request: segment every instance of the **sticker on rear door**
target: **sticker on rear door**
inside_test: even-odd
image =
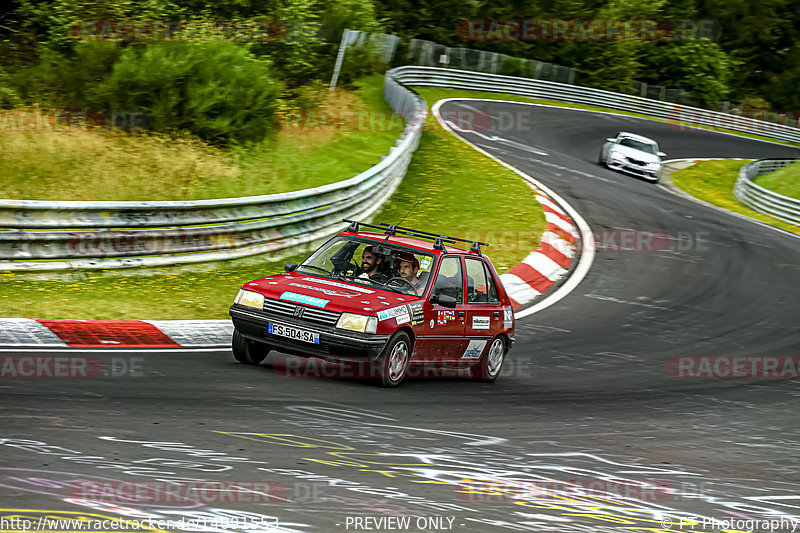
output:
[[[508,306],[503,308],[504,312],[504,328],[507,329],[512,328],[514,323],[513,320],[513,311],[512,307]]]
[[[472,321],[472,329],[490,329],[490,316],[473,316]]]
[[[471,340],[469,343],[467,348],[461,358],[479,358],[481,355],[488,341],[485,340]]]

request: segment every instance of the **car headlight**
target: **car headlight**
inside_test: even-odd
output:
[[[613,159],[619,161],[625,161],[625,156],[620,152],[613,151],[609,153],[609,156]]]
[[[647,163],[646,167],[651,170],[657,170],[661,167],[661,163],[655,162],[650,162],[652,163]]]
[[[240,288],[235,298],[234,303],[257,309],[262,309],[264,304],[264,296],[258,293],[241,289]]]
[[[377,329],[377,317],[371,317],[350,313],[343,313],[339,318],[336,325],[337,328],[366,333],[375,333]]]

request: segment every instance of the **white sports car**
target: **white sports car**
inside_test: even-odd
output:
[[[667,155],[660,151],[656,142],[648,138],[628,132],[619,132],[615,138],[607,138],[602,148],[599,158],[599,163],[611,169],[617,170],[638,176],[653,182],[657,182],[663,159]]]

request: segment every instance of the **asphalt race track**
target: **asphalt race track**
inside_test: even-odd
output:
[[[800,357],[800,238],[689,201],[652,184],[599,167],[596,162],[603,139],[623,129],[655,138],[669,157],[800,157],[798,149],[619,116],[502,103],[450,102],[442,111],[480,108],[493,117],[493,128],[464,137],[551,187],[581,213],[595,232],[660,232],[668,239],[654,249],[598,251],[591,271],[575,291],[558,303],[517,322],[517,344],[500,380],[489,386],[458,378],[411,379],[398,389],[385,389],[351,378],[297,377],[289,359],[273,355],[258,369],[235,364],[226,351],[60,351],[102,365],[102,375],[89,379],[5,379],[0,382],[0,501],[4,520],[31,520],[29,530],[64,531],[48,521],[83,516],[82,531],[140,531],[147,529],[222,531],[520,531],[569,532],[654,531],[794,531],[791,519],[800,520],[800,439],[798,379],[720,379],[675,377],[674,357]],[[526,118],[500,129],[502,113]],[[128,519],[113,529],[99,520]],[[203,488],[202,479],[228,483]],[[0,530],[23,531],[19,521]]]

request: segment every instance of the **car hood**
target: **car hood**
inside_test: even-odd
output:
[[[611,146],[612,151],[621,153],[627,157],[648,163],[658,163],[662,161],[659,156],[630,147],[618,145]]]
[[[247,283],[241,288],[263,294],[265,297],[327,310],[335,312],[349,312],[367,315],[376,315],[380,311],[420,299],[418,296],[406,295],[373,287],[362,286],[343,281],[320,277],[303,273],[292,272],[267,277]]]

